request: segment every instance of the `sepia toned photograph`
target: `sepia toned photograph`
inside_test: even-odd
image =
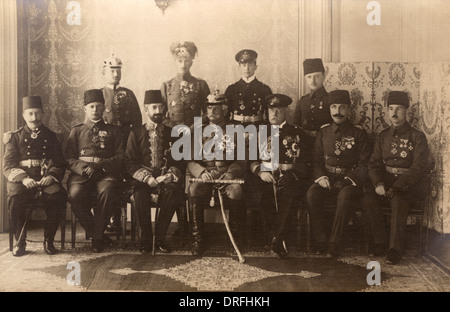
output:
[[[450,1],[441,0],[0,0],[0,117],[2,177],[0,185],[0,292],[142,292],[171,294],[171,308],[279,307],[279,293],[450,292],[450,281]]]

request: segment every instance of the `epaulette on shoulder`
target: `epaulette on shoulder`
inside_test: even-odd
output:
[[[12,138],[12,134],[17,133],[23,129],[24,128],[23,126],[18,129],[14,131],[9,131],[4,133],[3,138],[3,142],[5,145],[9,143],[10,142]]]
[[[423,133],[423,131],[415,126],[412,126],[412,128],[421,133]]]
[[[321,129],[327,127],[331,125],[332,124],[328,123],[326,124],[325,124],[320,127]]]
[[[84,125],[83,124],[85,123],[81,123],[77,124],[71,127],[74,128]]]
[[[359,129],[362,130],[363,130],[363,127],[361,125],[357,124],[354,125],[354,126]]]

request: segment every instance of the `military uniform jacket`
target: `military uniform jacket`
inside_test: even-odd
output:
[[[142,124],[142,116],[137,99],[132,90],[119,86],[114,90],[108,87],[103,87],[103,92],[105,100],[105,111],[102,118],[108,123],[119,127],[124,135],[125,143],[131,127],[140,127]]]
[[[358,126],[353,125],[348,119],[339,126],[334,122],[329,125],[324,125],[319,131],[315,143],[313,151],[314,171],[313,177],[316,179],[323,176],[330,176],[330,171],[327,170],[327,166],[335,168],[347,169],[346,176],[350,178],[357,186],[362,186],[368,181],[367,168],[372,151],[372,144],[365,130]]]
[[[29,127],[26,125],[16,131],[5,133],[4,141],[5,145],[5,149],[3,165],[3,172],[8,181],[13,183],[8,183],[8,195],[14,195],[25,187],[20,182],[25,178],[29,177],[37,181],[41,180],[43,174],[53,176],[59,183],[63,180],[66,169],[66,165],[60,144],[55,133],[45,126],[41,126],[36,132],[32,132]],[[14,183],[20,183],[19,185],[14,185]]]
[[[333,122],[332,118],[330,114],[330,107],[327,90],[323,87],[312,93],[303,96],[299,101],[295,109],[294,115],[294,119],[293,123],[298,126],[302,127],[302,129],[310,131],[318,131],[322,125]]]
[[[378,134],[375,144],[373,153],[370,159],[368,170],[369,170],[369,175],[374,185],[376,186],[383,182],[383,177],[386,173],[385,166],[397,168],[408,168],[407,172],[399,176],[392,186],[402,190],[407,190],[419,182],[423,177],[427,170],[427,166],[429,151],[426,138],[423,132],[412,127],[406,122],[398,128],[389,127]]]
[[[189,74],[184,79],[177,76],[170,80],[163,83],[161,87],[161,91],[164,104],[166,111],[166,116],[168,119],[163,123],[171,127],[179,124],[183,124],[190,127],[194,122],[194,117],[201,117],[203,108],[207,101],[207,97],[210,93],[209,87],[204,80],[196,78]]]
[[[98,163],[103,169],[105,173],[104,179],[109,180],[118,180],[121,173],[123,163],[124,153],[123,141],[120,136],[120,131],[118,127],[108,124],[101,120],[96,123],[88,120],[85,123],[74,126],[70,132],[65,152],[65,156],[68,163],[68,169],[71,171],[70,182],[81,183],[87,181],[87,177],[82,175],[84,169],[91,163]]]
[[[237,82],[228,86],[225,93],[231,113],[235,116],[248,116],[252,117],[259,116],[263,116],[266,109],[265,100],[266,96],[272,94],[270,87],[256,79],[256,78],[249,83],[245,82],[242,78]]]
[[[125,164],[127,173],[139,182],[143,182],[148,176],[156,178],[162,174],[163,168],[168,173],[173,173],[178,180],[182,178],[185,168],[182,161],[175,161],[171,155],[171,147],[173,140],[171,136],[171,128],[161,124],[157,125],[150,122],[132,130],[129,137],[125,154]]]
[[[236,134],[234,138],[229,138],[226,134],[226,128],[227,122],[225,121],[222,123],[215,126],[221,129],[223,134],[223,138],[222,142],[214,138],[214,133],[210,136],[201,138],[200,146],[202,146],[202,151],[195,150],[196,144],[192,142],[192,149],[193,151],[192,160],[187,163],[187,168],[191,175],[196,178],[200,177],[201,174],[206,171],[211,173],[214,179],[216,179],[226,172],[231,173],[234,178],[242,178],[246,170],[247,162],[244,160],[237,160],[237,146],[234,150],[226,148],[226,140],[235,140],[232,142],[237,142]],[[214,144],[212,140],[219,143],[212,148],[212,152],[214,152],[215,148],[219,148],[222,155],[222,159],[217,159],[215,158],[211,160],[206,159],[203,150],[209,152],[209,148],[204,148],[210,144]],[[202,152],[202,160],[195,160],[194,153],[199,153]],[[203,125],[202,132],[203,134],[205,127],[208,125]],[[227,156],[235,160],[226,160]]]
[[[286,123],[283,123],[279,128],[279,137],[278,156],[279,164],[292,164],[296,174],[299,177],[309,177],[312,163],[312,154],[308,144],[308,138],[300,127]],[[262,152],[263,151],[271,152],[271,138],[270,133],[271,125],[267,124],[268,130],[269,128],[267,139],[264,140]],[[258,161],[253,161],[250,165],[250,170],[254,173],[258,173],[262,159]],[[262,160],[265,162],[271,162],[270,158],[269,160]],[[264,148],[267,144],[267,149]]]

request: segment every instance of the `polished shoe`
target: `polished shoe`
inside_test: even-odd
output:
[[[375,244],[373,247],[373,251],[372,253],[374,257],[378,257],[382,256],[385,252],[385,246],[382,244]]]
[[[328,251],[328,255],[334,258],[338,258],[340,255],[340,247],[338,243],[330,243],[329,246]]]
[[[326,255],[327,253],[327,243],[323,242],[316,242],[316,243],[313,250],[315,254]]]
[[[155,251],[157,252],[164,253],[169,253],[171,252],[171,248],[166,244],[163,242],[157,242],[155,247]]]
[[[387,265],[388,264],[395,265],[399,263],[401,259],[401,256],[399,252],[395,249],[389,249],[386,260]]]
[[[288,253],[283,243],[283,241],[274,237],[272,240],[271,249],[271,253],[277,256],[281,259],[286,257],[288,254]]]
[[[103,241],[104,240],[94,240],[93,238],[92,243],[92,251],[96,253],[100,253],[101,252],[104,250]]]
[[[115,245],[114,241],[109,237],[105,235],[103,235],[102,240],[103,246],[106,247],[110,247]]]
[[[24,245],[19,245],[21,246],[16,246],[14,247],[12,252],[13,256],[18,257],[25,255],[26,251],[26,246]]]
[[[53,240],[45,239],[44,240],[44,244],[43,242],[44,250],[48,255],[53,255],[57,253],[57,251],[53,243]]]
[[[152,246],[153,247],[151,242],[147,243],[148,242],[141,242],[139,249],[140,252],[145,253],[151,253],[153,250]]]

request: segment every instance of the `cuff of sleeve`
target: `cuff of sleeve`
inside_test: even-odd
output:
[[[141,182],[143,182],[145,183],[146,178],[152,175],[151,174],[151,173],[145,169],[142,168],[138,170],[133,174],[133,178]]]
[[[11,182],[20,182],[24,179],[28,177],[28,175],[24,170],[15,168],[13,169],[12,169],[8,177],[8,180]]]
[[[356,187],[357,186],[356,183],[349,177],[347,176],[343,179],[346,179],[350,181],[352,185]]]
[[[316,183],[319,183],[317,182],[323,178],[328,179],[329,181],[329,177],[327,176],[322,176],[313,181]]]

